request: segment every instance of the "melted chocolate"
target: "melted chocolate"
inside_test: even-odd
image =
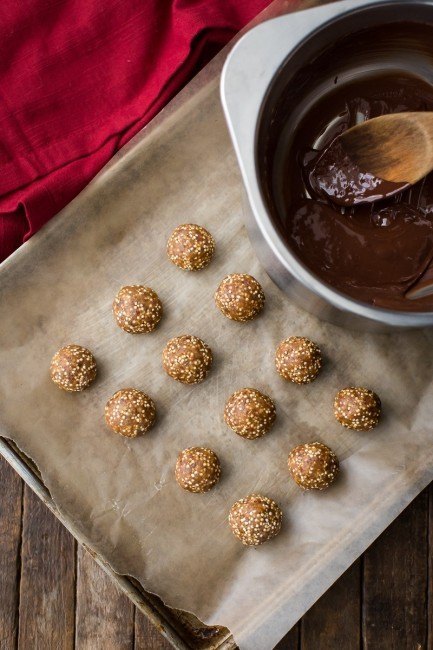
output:
[[[352,166],[338,146],[338,136],[346,130],[367,119],[394,112],[433,110],[433,73],[431,83],[411,72],[392,70],[388,72],[367,67],[363,74],[348,76],[348,80],[328,85],[314,102],[305,103],[306,108],[297,123],[285,154],[284,170],[278,221],[280,230],[288,245],[308,268],[318,277],[340,291],[358,300],[385,308],[412,311],[433,310],[433,295],[426,295],[425,288],[433,278],[433,173],[412,187],[396,187]],[[343,57],[353,51],[362,60],[362,47],[369,47],[368,43],[374,43],[385,52],[384,29],[373,28],[359,37],[353,35],[323,54],[298,75],[298,86],[307,94],[311,83],[326,86],[322,78],[331,73],[337,55]],[[432,42],[433,28],[406,22],[395,30],[416,42],[419,32],[426,43]],[[393,27],[389,26],[385,32],[387,39],[391,39]]]
[[[332,143],[321,152],[312,151],[304,157],[305,178],[311,190],[312,194],[329,200],[335,204],[343,206],[350,206],[382,200],[403,191],[409,187],[409,183],[394,183],[378,177],[359,167],[345,150],[340,137],[337,137]]]

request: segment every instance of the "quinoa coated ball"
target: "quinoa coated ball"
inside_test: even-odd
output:
[[[265,296],[262,288],[258,281],[250,275],[237,273],[226,276],[222,281],[216,291],[214,296],[216,305],[225,316],[233,321],[244,322],[254,319],[263,309],[265,301]]]
[[[275,356],[275,363],[277,371],[284,379],[300,384],[304,384],[312,382],[317,376],[322,365],[322,358],[320,349],[311,341],[305,337],[293,336],[284,340],[278,345]]]
[[[224,413],[224,418],[227,425],[236,433],[240,436],[247,439],[255,439],[263,436],[271,429],[276,417],[276,409],[273,400],[256,389],[248,388],[244,388],[233,393],[226,402]]]
[[[219,459],[215,452],[208,448],[200,447],[191,447],[180,452],[177,459],[175,471],[175,478],[180,487],[188,491],[195,493],[203,493],[208,491],[219,481],[221,474],[221,467]]]
[[[339,471],[339,462],[337,457],[333,451],[325,445],[319,442],[313,442],[300,445],[294,448],[290,453],[288,459],[288,464],[289,470],[293,478],[298,485],[305,490],[312,489],[322,490],[328,487],[333,483],[337,476]]]
[[[246,546],[256,546],[260,545],[276,536],[280,532],[282,521],[282,511],[275,501],[267,497],[257,494],[251,494],[234,503],[230,510],[229,517],[229,524],[234,535]]]
[[[118,325],[120,328],[129,333],[147,333],[153,331],[161,319],[162,315],[162,305],[157,294],[151,288],[139,285],[123,286],[119,291],[113,303],[113,312]]]
[[[213,360],[212,351],[200,338],[192,335],[181,335],[168,341],[163,351],[162,356],[163,368],[169,376],[178,381],[187,384],[195,384],[204,380],[209,372]]]
[[[96,362],[94,356],[88,349],[76,344],[70,344],[60,349],[52,358],[50,368],[50,373],[52,381],[60,388],[65,391],[72,392],[77,392],[82,391],[88,387],[96,377],[97,371]]]
[[[116,392],[108,401],[105,407],[105,417],[106,423],[112,430],[121,435],[126,437],[133,438],[148,431],[155,421],[156,415],[156,410],[155,405],[152,399],[142,391],[132,388],[124,388]]]
[[[359,387],[349,387],[343,389],[338,392],[334,400],[334,414],[339,423],[348,428],[360,431],[367,431],[376,427],[379,421],[381,412],[381,401],[377,394],[367,388]]]
[[[167,243],[167,254],[171,262],[183,270],[194,271],[202,269],[209,264],[213,256],[215,249],[215,243],[211,234],[204,228],[196,224],[182,224],[177,227],[170,236]]]

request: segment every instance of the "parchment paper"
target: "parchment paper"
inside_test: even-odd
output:
[[[273,645],[431,479],[433,454],[431,424],[433,420],[432,333],[426,331],[380,336],[348,332],[321,322],[293,306],[272,284],[257,261],[243,227],[241,182],[218,99],[218,63],[190,88],[147,130],[140,135],[58,218],[2,265],[0,276],[0,419],[2,435],[12,438],[37,464],[60,510],[75,523],[117,572],[135,576],[146,589],[156,593],[170,606],[192,611],[205,623],[228,626],[242,649],[265,650]],[[284,527],[278,539],[257,549],[246,549],[232,536],[227,524],[228,509],[237,498],[256,491],[276,499],[284,510]],[[234,390],[246,386],[257,387],[275,398],[279,416],[274,431],[259,441],[245,441],[228,430],[221,418],[225,400]],[[302,493],[289,478],[285,460],[294,444],[318,439],[333,447],[342,461],[341,479],[326,493]],[[118,388],[132,386],[152,395],[158,407],[158,425],[141,439],[127,440],[107,430],[102,419],[105,402]],[[213,348],[216,361],[208,381],[190,388],[170,380],[161,368],[161,352],[168,338],[185,332],[199,335]],[[149,335],[130,336],[116,327],[110,305],[120,285],[141,282],[157,290],[166,311],[158,330]],[[261,281],[267,297],[264,315],[247,325],[226,320],[214,306],[213,291],[223,276],[231,272],[249,272]],[[317,382],[303,388],[283,381],[274,371],[273,356],[277,342],[293,333],[310,337],[322,347],[327,363]],[[169,263],[165,255],[166,238],[177,224],[191,221],[205,225],[216,237],[217,255],[211,266],[199,273],[182,272]],[[379,428],[369,434],[346,431],[333,420],[332,403],[335,392],[346,385],[367,385],[383,399],[384,418]],[[178,451],[189,445],[209,445],[221,456],[224,475],[218,487],[206,495],[187,494],[176,485],[172,472]],[[95,384],[82,394],[64,394],[50,382],[48,370],[51,357],[60,346],[75,341],[93,350],[100,372]]]

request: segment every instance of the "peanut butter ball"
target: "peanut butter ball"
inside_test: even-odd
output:
[[[177,459],[175,471],[175,478],[180,487],[188,491],[195,493],[203,493],[208,491],[219,481],[221,473],[221,467],[219,459],[215,452],[208,448],[200,447],[191,447],[180,452]]]
[[[284,340],[278,345],[275,356],[275,363],[277,371],[284,379],[300,384],[306,384],[312,382],[317,376],[322,365],[321,351],[315,343],[304,337],[294,336]]]
[[[97,371],[95,358],[89,350],[79,345],[71,344],[61,348],[53,357],[50,366],[50,373],[52,381],[60,388],[65,391],[72,392],[77,392],[82,391],[88,387],[96,377]]]
[[[118,293],[113,303],[113,311],[116,321],[120,328],[129,333],[147,333],[153,331],[161,319],[162,315],[162,305],[157,294],[151,288],[139,285],[123,286]]]
[[[293,478],[298,485],[305,490],[312,489],[322,490],[330,486],[334,481],[339,471],[339,462],[337,457],[333,451],[325,445],[319,442],[314,442],[296,446],[290,453],[288,459],[288,464],[289,470]]]
[[[226,317],[234,321],[243,322],[254,319],[263,309],[265,301],[265,296],[262,288],[258,281],[250,275],[237,273],[226,276],[222,281],[217,289],[214,297],[217,306]]]
[[[202,269],[209,264],[213,256],[215,248],[215,243],[211,234],[204,227],[194,224],[183,224],[176,227],[168,240],[167,247],[167,254],[171,262],[183,270],[194,271]]]
[[[258,494],[252,494],[234,503],[230,510],[229,517],[229,524],[234,535],[246,546],[256,546],[260,545],[276,536],[280,532],[282,521],[282,512],[276,502],[269,498]]]
[[[213,358],[211,350],[200,338],[192,335],[181,335],[168,341],[163,351],[162,357],[163,367],[167,374],[174,379],[185,384],[195,384],[204,380],[209,372]]]
[[[156,415],[156,410],[155,405],[152,399],[142,391],[132,388],[125,388],[116,392],[108,401],[105,408],[105,419],[107,424],[112,430],[121,435],[126,437],[133,438],[148,431],[155,421]]]
[[[276,417],[276,412],[275,405],[272,399],[255,389],[249,388],[244,388],[233,393],[226,402],[224,413],[224,419],[228,426],[238,435],[247,439],[255,439],[263,436],[271,429]]]
[[[381,412],[381,401],[377,394],[367,388],[359,387],[350,387],[340,390],[337,394],[334,401],[334,414],[339,423],[347,428],[359,431],[367,431],[376,427],[379,421]]]

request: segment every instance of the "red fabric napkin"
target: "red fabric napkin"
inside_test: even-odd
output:
[[[0,261],[6,257],[79,193],[115,152],[149,121],[186,82],[241,28],[268,4],[271,0],[104,0],[4,0],[0,5],[0,134]]]

